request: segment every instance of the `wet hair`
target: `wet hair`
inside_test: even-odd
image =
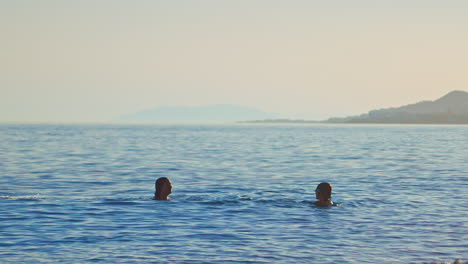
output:
[[[166,177],[160,177],[162,178],[158,178],[155,183],[155,197],[159,197],[161,190],[164,184],[166,184],[170,183],[170,180]]]
[[[326,182],[321,182],[323,183],[318,184],[316,189],[315,191],[316,193],[320,193],[322,195],[327,199],[330,200],[331,198],[332,189],[332,185],[331,184]]]

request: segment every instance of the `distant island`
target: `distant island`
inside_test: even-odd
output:
[[[468,124],[468,92],[464,91],[453,91],[438,99],[433,101],[424,101],[395,108],[389,108],[373,110],[361,115],[344,117],[335,117],[320,121],[311,120],[278,118],[278,115],[262,111],[256,108],[225,104],[215,105],[183,107],[171,106],[159,107],[119,117],[115,122],[132,123],[244,123],[281,124],[279,123],[294,124],[321,123],[344,124]]]
[[[372,110],[367,113],[356,116],[330,118],[322,121],[302,120],[280,119],[268,119],[249,121],[244,123],[347,123],[364,124],[368,123],[379,124],[468,124],[468,92],[462,91],[453,91],[434,101],[424,101],[417,103],[403,106],[396,108],[391,108]]]
[[[218,105],[196,106],[179,107],[177,106],[171,106],[159,107],[119,117],[115,122],[134,123],[233,123],[242,120],[258,120],[276,118],[275,114],[264,112],[255,108],[225,104],[220,104]]]

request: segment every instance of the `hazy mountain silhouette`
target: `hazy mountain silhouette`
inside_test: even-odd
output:
[[[369,112],[358,116],[353,116],[341,118],[331,118],[325,121],[331,123],[402,123],[425,124],[468,124],[468,92],[462,91],[453,91],[434,101],[424,101],[417,103],[403,106],[396,108],[391,108],[375,110]]]
[[[168,106],[156,108],[123,116],[116,121],[120,122],[141,123],[226,123],[235,122],[243,120],[264,119],[275,118],[274,114],[264,112],[255,108],[223,104],[225,105],[209,105],[205,106],[183,107]]]

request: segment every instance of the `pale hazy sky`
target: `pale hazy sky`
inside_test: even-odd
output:
[[[127,0],[69,0],[0,0],[0,121],[33,122],[105,122],[124,114],[161,106],[187,106],[213,104],[232,104],[255,107],[268,112],[282,113],[290,117],[321,118],[362,113],[377,108],[396,106],[440,97],[452,90],[468,90],[468,0],[438,0],[328,0],[184,0]]]

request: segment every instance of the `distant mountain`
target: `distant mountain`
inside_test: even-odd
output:
[[[239,123],[243,123],[262,124],[292,124],[297,123],[295,124],[314,123],[324,123],[320,121],[305,120],[303,119],[295,119],[281,118],[277,118],[275,119],[270,119],[254,120],[242,121]]]
[[[369,112],[358,116],[353,116],[341,118],[331,118],[325,121],[328,123],[396,123],[419,124],[468,124],[468,92],[462,91],[453,91],[434,101],[425,101],[396,108],[391,108],[375,110]]]
[[[264,119],[276,118],[274,114],[264,112],[255,108],[224,104],[222,105],[212,105],[188,107],[176,107],[174,106],[160,107],[144,111],[126,115],[119,118],[115,121],[121,122],[140,123],[229,123],[243,120]]]

